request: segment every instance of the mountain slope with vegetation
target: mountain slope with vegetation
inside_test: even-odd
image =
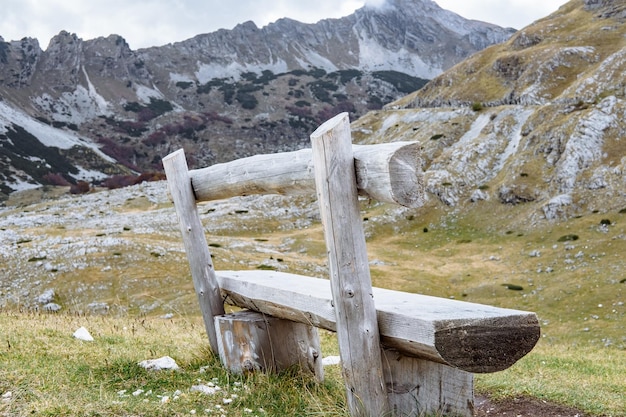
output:
[[[517,221],[538,225],[541,220],[562,220],[594,212],[617,211],[626,207],[626,142],[624,69],[626,53],[626,28],[624,24],[624,2],[603,2],[575,0],[564,5],[555,13],[522,30],[505,43],[488,48],[434,79],[422,89],[358,120],[354,125],[357,140],[365,143],[401,140],[416,140],[422,143],[426,184],[431,206],[439,204],[458,209],[479,210],[492,205],[520,205],[527,213]]]
[[[192,168],[256,154],[298,149],[308,145],[308,135],[327,118],[347,110],[354,119],[418,89],[432,77],[486,46],[508,39],[516,31],[487,23],[468,20],[442,9],[430,0],[390,0],[382,7],[365,6],[349,16],[307,24],[283,18],[261,29],[251,22],[242,23],[231,30],[220,30],[176,43],[133,51],[118,34],[86,41],[64,31],[53,38],[44,52],[35,38],[8,42],[0,41],[0,193],[7,194],[13,190],[31,188],[41,184],[62,185],[80,180],[99,182],[109,176],[161,170],[160,159],[174,149],[186,148]]]

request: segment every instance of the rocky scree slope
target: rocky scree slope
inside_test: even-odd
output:
[[[308,25],[284,18],[261,29],[251,22],[168,45],[133,51],[121,36],[113,35],[85,41],[65,31],[54,37],[44,52],[34,38],[0,43],[0,180],[3,194],[41,184],[81,179],[96,180],[112,175],[159,169],[162,156],[183,146],[191,157],[190,166],[197,167],[263,152],[291,150],[308,146],[308,135],[322,122],[338,112],[349,111],[353,119],[420,88],[427,80],[486,46],[508,39],[515,30],[466,19],[442,9],[430,0],[389,0],[382,8],[364,7],[349,16]]]
[[[419,91],[389,105],[382,111],[371,113],[354,124],[358,139],[366,143],[394,140],[419,140],[423,145],[423,160],[430,207],[438,205],[458,210],[517,205],[525,207],[520,223],[563,219],[595,211],[622,210],[626,205],[626,71],[626,2],[573,0],[551,15],[523,29],[505,43],[488,48],[440,75]]]

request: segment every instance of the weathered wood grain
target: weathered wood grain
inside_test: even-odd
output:
[[[319,383],[323,380],[322,356],[319,337],[317,328],[306,324],[278,318],[249,310],[244,310],[215,317],[215,326],[217,331],[220,360],[227,369],[236,374],[241,374],[254,371],[273,372],[279,372],[296,365],[300,367],[302,371],[311,373]]]
[[[183,151],[179,150],[163,158],[163,164],[167,179],[169,191],[173,201],[178,219],[185,249],[188,258],[195,290],[197,295],[211,349],[217,354],[217,340],[213,317],[224,313],[224,307],[205,235],[203,227],[198,214],[195,197],[189,179],[187,163]]]
[[[314,194],[316,190],[313,171],[312,149],[303,149],[298,151],[272,154],[257,155],[200,169],[190,171],[190,177],[197,201],[208,201],[255,194],[270,194],[289,195]],[[422,206],[424,193],[422,168],[419,150],[421,146],[416,142],[395,142],[377,145],[353,145],[358,194],[380,201],[393,203],[408,207]]]
[[[473,374],[456,368],[427,360],[405,356],[395,350],[383,349],[383,363],[390,405],[394,416],[422,416],[426,415],[441,416],[473,417],[474,411]]]
[[[342,113],[321,125],[311,136],[315,182],[328,255],[330,279],[336,319],[336,328],[347,399],[352,416],[387,416],[390,410],[386,393],[382,365],[378,324],[372,291],[368,259],[357,193],[357,183],[351,142],[350,127],[347,113]]]
[[[535,313],[373,287],[373,291],[381,339],[383,346],[396,349],[405,355],[423,358],[470,372],[483,373],[500,371],[509,367],[533,349],[540,335],[538,319]],[[227,303],[287,319],[310,324],[336,332],[336,322],[329,280],[273,271],[217,271],[218,282]]]

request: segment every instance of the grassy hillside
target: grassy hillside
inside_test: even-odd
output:
[[[608,95],[624,98],[624,91],[620,75],[624,71],[623,49],[625,44],[623,15],[625,7],[622,2],[586,2],[582,0],[571,0],[552,14],[519,31],[506,42],[492,46],[474,55],[437,77],[423,89],[401,99],[393,105],[410,106],[416,103],[444,103],[448,102],[493,104],[500,103],[536,104],[559,100],[579,101],[587,104],[599,101]]]
[[[331,369],[328,382],[318,387],[300,376],[234,378],[223,373],[208,351],[172,206],[166,200],[162,183],[78,197],[68,197],[31,204],[25,200],[0,212],[0,229],[3,235],[0,325],[0,393],[12,392],[11,397],[0,403],[0,411],[8,415],[113,415],[126,412],[135,415],[165,415],[201,413],[221,402],[188,391],[197,380],[207,383],[217,378],[224,395],[237,394],[227,415],[254,415],[244,411],[262,408],[270,415],[341,415],[345,413],[341,382]],[[377,286],[533,311],[540,317],[543,335],[536,349],[508,371],[477,377],[477,391],[501,398],[525,396],[571,405],[592,415],[620,415],[626,406],[623,394],[626,390],[625,289],[626,212],[592,213],[563,222],[546,222],[537,227],[509,227],[518,216],[524,217],[524,208],[483,201],[479,210],[463,215],[439,208],[407,210],[362,200],[362,208],[373,281]],[[216,269],[270,268],[324,277],[325,249],[314,198],[250,197],[200,205]],[[136,368],[137,361],[167,355],[177,359],[183,372],[156,376]],[[63,310],[56,314],[30,313],[36,305],[32,299],[49,287]],[[87,326],[97,340],[92,343],[77,342],[70,335],[80,326]],[[324,355],[336,354],[333,338],[326,334]],[[278,408],[277,392],[296,403]],[[157,395],[173,397],[177,389],[179,400],[163,404]],[[132,396],[137,389],[152,390],[152,395]],[[199,374],[202,366],[211,366],[210,376]],[[249,387],[244,393],[233,391],[239,383]],[[173,314],[174,320],[160,319],[165,312]],[[38,254],[45,260],[28,260]],[[19,292],[11,282],[20,282]]]

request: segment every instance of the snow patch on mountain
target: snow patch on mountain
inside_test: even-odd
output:
[[[84,66],[82,69],[87,85],[87,89],[82,85],[78,84],[73,92],[63,92],[59,98],[57,99],[46,93],[31,100],[42,110],[49,114],[56,121],[75,124],[79,125],[100,116],[111,116],[110,104],[97,91],[95,87],[91,82]]]
[[[8,186],[15,191],[24,191],[39,188],[41,185],[35,182],[30,176],[26,176],[20,175],[21,176],[13,175],[9,180]]]
[[[69,174],[77,180],[90,181],[96,180],[96,181],[105,179],[109,176],[104,173],[99,171],[86,169],[80,166],[76,165],[75,167],[80,171],[76,174]]]
[[[369,71],[392,70],[414,74],[415,76],[427,79],[432,79],[443,72],[441,65],[427,63],[418,55],[407,50],[403,47],[395,51],[392,51],[382,46],[379,41],[371,37],[365,32],[358,33],[359,47],[359,67]]]
[[[95,86],[92,84],[84,66],[83,65],[82,70],[88,85],[88,96],[92,99],[93,103],[96,107],[96,110],[99,115],[110,115],[111,111],[109,109],[109,103],[101,95],[97,93]]]
[[[192,77],[186,74],[173,73],[169,73],[169,77],[170,83],[187,82],[195,83],[195,79]]]
[[[51,126],[34,119],[21,111],[8,105],[6,101],[0,101],[0,132],[5,133],[10,125],[15,125],[20,126],[39,140],[44,145],[50,147],[56,147],[60,149],[69,149],[75,146],[89,147],[101,156],[109,161],[113,162],[113,159],[103,154],[95,144],[80,137],[71,132],[54,128]]]
[[[275,73],[283,73],[289,71],[288,65],[284,60],[280,59],[270,64],[259,63],[255,64],[249,63],[244,64],[234,61],[227,64],[210,63],[209,64],[198,61],[197,64],[198,69],[194,74],[200,84],[204,84],[216,78],[231,78],[238,82],[240,78],[241,73],[252,72],[260,74],[265,70],[269,70]]]
[[[151,99],[163,99],[164,96],[162,92],[157,89],[156,87],[152,88],[143,85],[137,84],[136,87],[136,93],[138,100],[142,103],[146,104],[150,103]]]
[[[296,56],[295,58],[299,65],[305,68],[311,66],[321,68],[329,72],[332,72],[338,70],[338,67],[334,64],[327,58],[311,50],[307,50],[304,54],[302,58]]]

